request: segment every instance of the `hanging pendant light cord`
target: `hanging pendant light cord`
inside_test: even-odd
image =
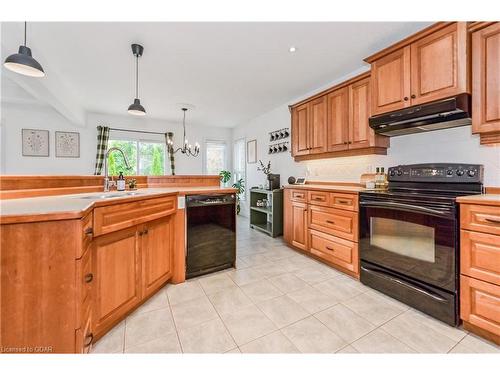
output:
[[[138,98],[138,58],[139,58],[137,54],[136,56],[136,98]]]
[[[185,122],[186,110],[183,110],[183,128],[184,136],[183,134],[184,138],[183,138],[184,140],[184,146],[186,146],[186,133]]]
[[[25,20],[24,25],[24,46],[26,46],[27,40],[27,23]]]

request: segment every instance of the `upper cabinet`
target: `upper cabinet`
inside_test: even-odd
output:
[[[407,107],[446,98],[462,93],[470,92],[468,75],[467,24],[463,22],[456,22],[448,23],[440,22],[364,60],[372,66],[372,114],[376,115],[401,109]]]
[[[500,23],[479,23],[472,33],[472,116],[472,125],[473,133],[479,133],[482,144],[500,143]]]
[[[364,73],[291,107],[292,119],[292,154],[297,161],[301,160],[376,153],[385,154],[390,141],[387,137],[375,135],[373,130],[369,127],[368,120],[370,113],[371,90],[370,79],[370,73]]]

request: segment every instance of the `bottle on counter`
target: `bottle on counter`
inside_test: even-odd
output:
[[[375,182],[374,180],[375,185],[375,189],[379,189],[380,187],[380,168],[378,167],[376,167]]]
[[[117,181],[117,191],[125,191],[125,179],[123,175],[123,172],[120,172]]]
[[[386,189],[388,185],[387,176],[385,172],[385,168],[383,167],[381,167],[381,171],[380,186],[381,189]]]

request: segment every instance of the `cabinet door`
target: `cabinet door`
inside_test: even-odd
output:
[[[369,77],[349,85],[349,149],[365,148],[366,147],[374,146],[374,141],[375,135],[373,130],[369,126],[368,120],[370,116],[370,81]]]
[[[293,190],[289,189],[284,189],[283,216],[283,238],[285,242],[291,244],[292,242],[293,223],[292,208],[292,196]]]
[[[411,104],[414,105],[445,98],[467,91],[467,56],[466,52],[467,42],[467,32],[465,23],[454,23],[411,44]]]
[[[99,336],[138,304],[141,300],[140,251],[137,229],[134,227],[95,238],[93,248],[94,302],[94,321],[95,327],[94,332]]]
[[[174,235],[173,214],[167,217],[150,223],[146,223],[139,233],[141,238],[142,260],[143,298],[153,293],[167,281],[172,276],[172,260],[174,240]]]
[[[309,153],[314,154],[319,153],[326,152],[326,119],[327,115],[326,106],[326,96],[323,96],[310,102],[309,106],[310,116],[309,128],[308,132],[309,142]]]
[[[472,127],[474,133],[483,133],[500,131],[500,23],[496,23],[472,34],[472,88],[473,92],[472,97]]]
[[[327,151],[333,151],[346,150],[348,147],[348,140],[349,112],[348,100],[349,93],[347,87],[329,93],[327,97],[327,137],[328,141],[327,146]]]
[[[292,202],[292,209],[291,213],[292,219],[292,245],[303,250],[307,250],[307,204],[295,202]]]
[[[309,115],[309,102],[302,105],[293,109],[292,114],[292,132],[291,136],[292,148],[292,155],[297,156],[309,154],[309,144],[308,137],[310,116]]]
[[[372,114],[374,115],[401,109],[410,106],[410,45],[385,56],[373,62],[371,66],[372,72]]]

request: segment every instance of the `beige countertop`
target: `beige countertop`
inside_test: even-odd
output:
[[[500,207],[500,194],[479,194],[481,195],[476,195],[462,196],[457,198],[457,202],[461,203],[474,204],[491,205]]]
[[[0,219],[2,223],[26,222],[30,221],[53,220],[69,219],[82,217],[91,209],[96,206],[101,206],[150,198],[157,196],[178,195],[187,195],[221,193],[233,193],[237,191],[233,188],[225,188],[210,186],[201,187],[191,186],[184,187],[145,188],[132,191],[127,191],[123,192],[113,191],[106,193],[100,192],[69,195],[60,195],[28,198],[12,199],[4,199],[0,201]],[[108,196],[113,196],[110,198],[105,198]]]
[[[284,188],[293,189],[317,190],[341,192],[352,193],[357,193],[366,190],[366,188],[361,186],[348,185],[322,184],[306,184],[302,185],[285,185]]]

